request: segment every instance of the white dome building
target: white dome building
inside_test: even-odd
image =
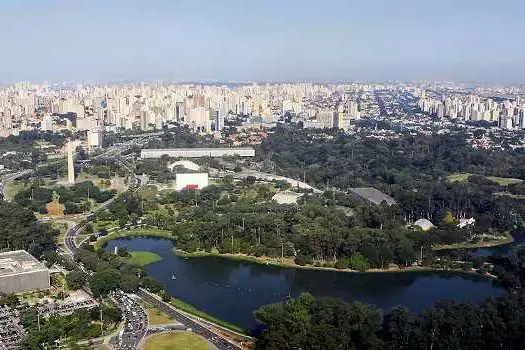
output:
[[[412,227],[413,226],[419,227],[421,230],[426,231],[427,231],[435,227],[429,220],[425,219],[422,218],[413,223]]]

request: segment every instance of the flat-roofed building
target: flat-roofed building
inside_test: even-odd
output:
[[[172,148],[168,149],[141,149],[141,158],[159,158],[165,155],[176,158],[178,157],[183,158],[217,157],[228,156],[253,157],[255,156],[255,150],[252,148]]]
[[[176,187],[176,191],[180,191],[186,189],[200,190],[207,186],[208,186],[208,173],[196,173],[190,172],[192,173],[176,173],[176,179],[175,183]]]
[[[26,251],[22,250],[0,253],[0,293],[8,294],[31,291],[50,288],[50,272],[44,265]]]
[[[359,198],[367,201],[373,205],[380,205],[384,200],[387,205],[395,205],[396,201],[391,197],[384,193],[372,187],[364,187],[362,188],[350,188],[350,192],[355,196]]]

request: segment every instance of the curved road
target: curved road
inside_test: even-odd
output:
[[[171,305],[155,297],[141,288],[136,294],[144,300],[152,304],[157,308],[166,314],[192,330],[203,337],[219,349],[222,350],[233,350],[242,349],[242,348],[230,342],[195,320],[187,316]]]
[[[140,342],[145,336],[150,334],[154,330],[148,330],[141,322],[143,311],[139,312],[135,303],[131,305],[126,304],[131,302],[132,298],[119,292],[122,298],[116,298],[125,318],[125,327],[121,334],[112,338],[110,342],[116,349],[129,350],[133,350],[138,349]],[[175,319],[183,325],[186,329],[191,328],[192,331],[198,333],[208,341],[221,350],[237,350],[242,348],[230,342],[222,336],[214,332],[197,321],[168,304],[154,297],[150,294],[140,289],[137,293],[138,297],[153,304],[159,309]],[[116,196],[103,204],[92,213],[86,215],[84,220],[67,231],[65,238],[65,246],[69,255],[74,256],[78,250],[74,239],[87,223],[92,220],[95,213],[103,209],[113,201],[118,196]],[[82,270],[87,273],[82,265],[79,265]],[[251,338],[245,335],[246,339],[251,339]],[[132,184],[132,187],[136,184]]]

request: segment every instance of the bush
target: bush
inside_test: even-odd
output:
[[[229,200],[228,196],[223,196],[217,201],[217,205],[226,205],[231,203],[230,198]]]
[[[362,271],[360,272],[368,270],[370,266],[367,260],[360,254],[354,254],[349,257],[345,257],[339,260],[335,263],[335,268],[340,269],[345,269],[349,268],[353,270]]]
[[[349,268],[350,265],[349,260],[348,258],[344,258],[339,260],[334,264],[335,268],[340,269],[345,269]]]
[[[300,266],[304,266],[308,264],[312,264],[313,260],[312,257],[303,255],[298,255],[294,260],[295,263]]]
[[[161,296],[163,301],[166,302],[170,302],[171,300],[171,296],[164,291],[162,291],[161,294],[162,294]]]
[[[353,254],[350,258],[350,268],[351,268],[358,271],[364,271],[368,270],[370,266],[367,260],[360,254]]]

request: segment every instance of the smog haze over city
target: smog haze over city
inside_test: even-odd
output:
[[[0,40],[2,47],[0,78],[1,82],[66,80],[98,82],[140,80],[187,81],[388,81],[437,80],[503,83],[520,83],[525,81],[523,34],[523,17],[525,2],[518,0],[455,0],[433,1],[407,0],[400,1],[382,0],[353,1],[349,0],[256,0],[196,1],[162,0],[143,1],[135,0],[43,0],[12,1],[2,0],[0,4]]]

